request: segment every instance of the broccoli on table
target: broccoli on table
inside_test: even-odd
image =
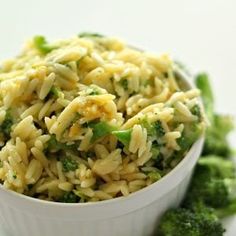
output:
[[[203,155],[207,155],[212,154],[218,155],[226,157],[230,156],[231,152],[230,146],[227,141],[227,136],[229,132],[233,130],[234,126],[232,117],[216,114],[214,111],[214,98],[213,94],[207,74],[200,74],[196,76],[196,86],[201,90],[201,94],[205,110],[210,123],[210,125],[207,130],[206,134],[206,138],[203,151]]]
[[[214,98],[213,93],[209,79],[207,74],[203,73],[196,75],[196,85],[201,91],[201,96],[203,100],[203,104],[205,109],[205,111],[209,119],[211,120],[213,119],[214,111]]]
[[[222,226],[217,217],[211,209],[203,207],[196,212],[183,208],[174,209],[167,211],[161,220],[159,227],[159,231],[157,235],[160,236],[217,236],[222,236],[225,231]]]
[[[205,157],[200,159],[197,166],[189,189],[187,193],[186,198],[183,204],[190,209],[196,202],[200,201],[206,205],[210,207],[219,208],[227,206],[236,196],[236,182],[233,163],[232,161],[221,159],[223,158],[212,156],[208,156],[210,157]]]
[[[205,156],[204,158],[200,158],[198,162],[197,169],[201,169],[202,171],[205,169],[209,176],[209,178],[217,178],[221,179],[226,178],[235,178],[235,168],[234,164],[231,160],[223,159],[222,157],[213,155],[208,155],[210,156]]]
[[[69,145],[65,143],[60,142],[57,140],[55,135],[51,135],[51,136],[48,142],[47,143],[47,147],[46,151],[52,152],[65,151],[72,151],[70,150],[76,151],[77,149],[77,148],[75,144],[71,144]]]
[[[203,151],[203,155],[207,155],[212,154],[219,155],[225,157],[229,157],[231,153],[231,149],[229,143],[228,145],[227,137],[228,133],[233,130],[234,126],[232,117],[228,116],[221,115],[217,115],[215,114],[212,121],[210,126],[207,130],[206,134],[206,138]]]

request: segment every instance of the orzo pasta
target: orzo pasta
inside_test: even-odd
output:
[[[92,34],[82,34],[72,38],[49,43],[41,36],[37,36],[28,42],[22,53],[17,57],[2,63],[0,70],[0,180],[4,187],[36,198],[53,201],[68,202],[81,202],[105,200],[121,196],[126,196],[159,180],[176,166],[203,131],[205,126],[204,115],[198,102],[199,90],[184,88],[179,81],[174,69],[174,64],[168,55],[157,56],[131,48],[118,39]]]

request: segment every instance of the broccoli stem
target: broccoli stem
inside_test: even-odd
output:
[[[213,119],[214,109],[214,99],[213,92],[211,88],[210,82],[207,74],[203,73],[202,74],[198,74],[196,77],[196,85],[201,91],[201,97],[202,97],[205,109],[205,110],[210,121],[214,120]]]
[[[125,130],[113,131],[112,134],[116,136],[119,141],[126,146],[128,146],[130,142],[131,138],[132,129],[127,129],[129,130]]]
[[[99,121],[101,122],[92,122],[87,125],[91,128],[92,128],[93,132],[93,136],[92,137],[91,142],[95,142],[96,140],[109,134],[110,134],[117,129],[116,127],[111,125],[104,121]]]

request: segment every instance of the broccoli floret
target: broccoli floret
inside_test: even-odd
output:
[[[147,130],[147,132],[148,136],[155,137],[156,133],[154,125],[150,123],[150,122],[147,117],[144,117],[144,118],[140,120],[140,125]]]
[[[227,206],[236,196],[235,191],[236,193],[236,181],[234,171],[234,167],[232,162],[228,160],[225,160],[219,157],[209,156],[210,157],[201,158],[197,166],[189,189],[187,193],[186,198],[183,204],[186,207],[191,208],[195,203],[200,201],[210,207],[219,208]]]
[[[147,131],[148,136],[152,137],[153,139],[157,139],[161,137],[165,134],[165,130],[164,129],[161,121],[159,120],[155,121],[157,122],[150,123],[150,122],[147,117],[145,117],[140,121],[140,125],[146,129]]]
[[[215,114],[214,119],[215,130],[216,128],[218,129],[218,133],[219,133],[221,137],[225,137],[227,135],[232,131],[233,131],[234,127],[234,121],[232,117],[233,116],[223,115]]]
[[[184,128],[184,130],[181,137],[178,140],[177,138],[177,142],[180,147],[182,152],[184,152],[189,149],[194,142],[199,138],[203,131],[202,127],[197,123],[194,123],[190,125],[186,124]]]
[[[223,157],[229,157],[231,153],[231,149],[229,144],[227,140],[227,136],[229,132],[233,130],[234,126],[232,117],[214,114],[212,122],[210,127],[207,129],[205,142],[203,151],[203,155],[207,155],[212,154],[219,155]]]
[[[60,94],[63,94],[60,89],[61,88],[58,88],[54,86],[53,85],[49,92],[49,94],[56,98],[58,98],[62,95]]]
[[[191,113],[196,116],[197,116],[199,121],[202,119],[201,109],[199,105],[197,104],[195,105],[191,108]]]
[[[162,122],[158,120],[158,122],[157,120],[154,124],[154,126],[156,133],[157,137],[162,137],[165,133],[165,131],[162,125]]]
[[[35,46],[42,54],[46,54],[50,52],[56,48],[56,47],[49,44],[48,43],[45,38],[44,36],[35,36],[34,38],[34,42]]]
[[[121,86],[125,89],[123,90],[128,90],[128,80],[124,78],[124,80],[123,78],[120,82]]]
[[[154,182],[159,181],[157,180],[161,179],[161,174],[160,173],[156,171],[151,171],[153,172],[150,172],[147,174],[150,179]]]
[[[9,109],[6,113],[5,118],[3,122],[0,126],[0,132],[2,132],[5,138],[8,139],[10,138],[11,128],[13,124],[13,120],[12,116],[10,112],[10,111]]]
[[[212,155],[208,155],[210,156],[205,156],[204,158],[200,158],[198,162],[197,170],[201,169],[202,172],[205,168],[206,173],[207,171],[209,175],[208,179],[209,178],[217,178],[221,179],[228,178],[235,178],[235,169],[234,164],[231,160],[223,159],[221,158],[223,157]]]
[[[68,157],[65,158],[61,160],[63,168],[63,171],[66,172],[73,171],[77,169],[78,167],[78,163],[74,160]]]
[[[55,135],[51,135],[51,136],[48,142],[47,141],[47,146],[46,151],[51,152],[65,151],[69,151],[73,150],[76,151],[77,149],[76,145],[74,144],[69,145],[65,143],[60,142],[57,140]]]
[[[218,209],[215,210],[216,215],[220,218],[222,218],[236,214],[236,201],[234,198],[234,200],[229,203],[231,204],[229,204],[225,207]]]
[[[202,201],[207,205],[216,208],[223,207],[230,203],[230,194],[229,185],[235,185],[235,181],[232,180],[232,184],[230,180],[230,178],[226,183],[226,180],[212,179],[212,180],[202,185],[200,188],[193,190],[192,194],[193,194],[197,197],[192,196],[193,201],[194,200],[198,199]]]
[[[158,235],[163,236],[186,236],[184,235],[193,236],[222,236],[225,231],[222,226],[217,217],[211,209],[205,208],[204,207],[196,212],[183,208],[180,208],[167,211],[162,218],[160,222]]]
[[[66,192],[59,200],[60,202],[69,203],[75,203],[79,202],[79,197],[73,192]]]
[[[228,158],[230,156],[231,152],[232,152],[227,140],[221,139],[222,138],[217,138],[217,136],[212,132],[207,131],[205,141],[202,155],[204,156],[206,155],[213,154]]]

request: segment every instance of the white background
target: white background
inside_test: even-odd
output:
[[[17,54],[25,39],[37,34],[45,35],[49,39],[59,38],[71,36],[82,31],[91,31],[120,37],[135,45],[158,53],[163,52],[169,52],[173,57],[178,59],[188,66],[192,72],[206,71],[211,75],[213,86],[215,90],[217,103],[217,110],[221,112],[236,114],[236,0],[115,0],[36,0],[23,0],[19,1],[15,0],[0,0],[0,60]],[[231,236],[236,235],[236,221],[229,220],[227,236]]]

